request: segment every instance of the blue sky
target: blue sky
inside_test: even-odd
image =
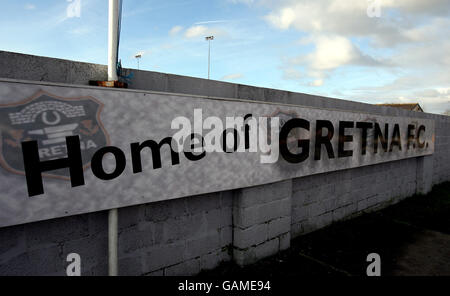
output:
[[[207,71],[208,44],[203,37],[214,34],[215,38],[211,43],[211,79],[327,96],[370,103],[420,102],[427,112],[442,113],[450,108],[450,2],[446,0],[314,0],[237,0],[183,1],[179,0],[155,1],[124,0],[120,49],[119,56],[124,67],[137,68],[135,54],[142,53],[140,69],[206,78]],[[108,0],[0,0],[0,50],[9,51],[103,64],[107,62],[107,17]],[[68,7],[79,1],[81,14],[68,13]]]

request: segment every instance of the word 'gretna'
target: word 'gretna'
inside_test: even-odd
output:
[[[388,123],[382,124],[375,122],[338,121],[337,130],[332,122],[327,120],[316,120],[312,129],[310,121],[299,118],[294,118],[289,120],[282,126],[277,139],[271,139],[278,145],[271,145],[271,149],[278,150],[285,161],[292,164],[299,164],[310,157],[319,162],[322,158],[322,148],[325,148],[328,159],[352,157],[355,151],[347,147],[353,142],[356,132],[360,137],[360,155],[366,155],[368,151],[373,154],[414,149],[424,149],[429,146],[423,139],[422,135],[425,131],[425,125],[408,124],[406,131],[401,133],[399,124],[393,124],[392,130]],[[72,187],[85,185],[82,157],[80,146],[80,140],[78,136],[66,137],[67,157],[59,159],[40,161],[38,141],[21,142],[29,197],[44,193],[42,174],[47,171],[62,169],[69,169],[71,183]],[[154,170],[162,168],[161,149],[164,145],[170,152],[172,165],[179,165],[181,152],[177,147],[181,144],[170,137],[166,137],[159,142],[148,140],[142,142],[131,143],[129,147],[131,156],[132,172],[135,174],[143,172],[143,159],[149,158],[148,153],[144,155],[143,150],[150,150]],[[91,162],[91,168],[93,175],[102,180],[111,180],[120,176],[126,168],[126,157],[123,150],[114,146],[107,146],[99,149],[94,153]],[[192,133],[187,139],[190,140],[189,150],[185,149],[182,154],[190,161],[199,161],[205,157],[207,151],[198,151],[195,139],[205,147],[203,135]],[[226,153],[238,152],[238,131],[229,128],[223,131],[221,139],[222,150]],[[251,125],[243,124],[244,147],[243,152],[255,152],[250,150]],[[115,158],[115,167],[111,172],[106,171],[103,165],[103,157],[109,153]],[[311,136],[307,138],[296,137],[292,138],[292,132],[297,130],[304,131]],[[230,149],[227,144],[227,134],[230,130],[234,138],[234,146]],[[292,143],[296,144],[296,151],[292,151]],[[368,150],[369,137],[372,144]],[[278,153],[274,153],[276,159],[278,162]],[[184,146],[186,146],[186,139],[184,139]],[[247,114],[246,118],[252,116]]]

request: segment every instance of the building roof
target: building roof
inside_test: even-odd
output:
[[[376,105],[382,106],[386,106],[390,107],[399,108],[407,110],[412,111],[424,112],[419,103],[406,103],[404,104],[378,104]]]

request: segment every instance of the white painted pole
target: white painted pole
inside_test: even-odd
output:
[[[109,276],[118,276],[118,260],[117,256],[118,236],[118,210],[116,209],[109,210],[108,221],[108,267],[109,273],[108,271]]]
[[[108,32],[108,81],[118,81],[117,70],[118,43],[119,19],[119,0],[109,0],[109,9]],[[118,209],[110,209],[108,215],[108,272],[109,276],[118,276],[118,258],[117,254],[118,244]]]
[[[108,34],[108,81],[118,81],[117,70],[117,66],[118,46],[119,14],[119,0],[109,0],[109,14],[108,27],[109,27]]]

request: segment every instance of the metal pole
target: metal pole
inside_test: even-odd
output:
[[[214,36],[210,35],[212,36],[208,36],[204,38],[208,41],[208,79],[210,79],[210,41],[213,40],[214,40]]]
[[[118,276],[118,258],[117,254],[118,238],[118,209],[110,209],[108,216],[108,272],[109,276]]]
[[[109,0],[109,9],[108,28],[109,26],[108,35],[108,81],[117,81],[118,79],[117,72],[117,68],[118,44],[119,8],[119,0]]]
[[[109,0],[108,37],[108,81],[118,81],[117,70],[118,43],[119,21],[119,0]],[[118,234],[118,213],[117,209],[110,209],[108,215],[108,272],[109,276],[118,276],[118,258],[117,254]]]
[[[209,48],[208,53],[208,81],[210,78],[210,41],[212,40],[208,39]]]

